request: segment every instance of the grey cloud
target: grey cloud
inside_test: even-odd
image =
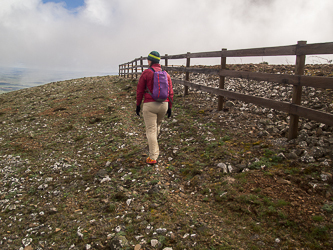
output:
[[[159,1],[143,0],[139,1],[125,0],[86,0],[85,5],[74,12],[66,9],[60,4],[51,3],[43,4],[41,0],[2,0],[0,14],[0,66],[14,66],[18,64],[37,68],[104,71],[108,70],[117,71],[119,64],[140,56],[145,56],[150,50],[157,50],[164,54],[177,54],[181,53],[217,50],[224,48],[233,49],[294,44],[299,40],[306,40],[310,43],[329,42],[333,40],[333,22],[331,12],[333,8],[333,1],[329,0],[314,1],[310,0],[275,0],[254,0],[250,1],[244,0],[229,1],[225,0],[177,0]]]

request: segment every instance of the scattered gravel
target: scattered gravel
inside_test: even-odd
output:
[[[144,163],[147,153],[146,141],[143,120],[135,115],[135,81],[106,76],[70,80],[17,91],[0,95],[0,223],[0,249],[169,249],[270,248],[300,248],[327,247],[333,244],[331,236],[333,227],[332,156],[333,142],[332,127],[301,118],[299,138],[288,142],[285,137],[289,123],[287,115],[280,112],[233,100],[227,100],[224,111],[216,111],[217,97],[192,90],[186,98],[182,97],[183,86],[174,86],[176,94],[172,118],[163,123],[160,137],[161,155],[158,165],[150,166]],[[286,86],[252,82],[239,79],[227,79],[226,89],[284,100],[290,100],[290,88]],[[307,89],[303,103],[313,108],[318,104],[317,98],[322,102],[320,109],[332,113],[332,92]],[[191,74],[191,80],[210,86],[216,86],[218,79],[211,76]],[[312,74],[316,69],[308,69],[307,73]],[[285,65],[286,72],[291,70]],[[176,74],[172,77],[183,78]]]

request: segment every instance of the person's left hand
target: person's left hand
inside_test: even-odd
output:
[[[171,112],[172,114],[171,108],[168,108],[167,113],[169,119],[171,116]]]

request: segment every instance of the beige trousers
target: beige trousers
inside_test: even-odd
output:
[[[161,124],[166,114],[168,107],[168,102],[149,102],[143,104],[143,117],[145,122],[146,130],[146,135],[148,140],[149,150],[149,157],[154,160],[158,160],[157,159],[159,155],[159,147],[157,139],[158,135],[160,131]]]

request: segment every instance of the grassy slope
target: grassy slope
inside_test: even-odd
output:
[[[148,243],[145,248],[150,250],[149,243],[152,239],[158,239],[164,247],[170,246],[174,249],[227,249],[312,248],[325,249],[332,244],[332,214],[329,209],[322,209],[327,199],[320,194],[308,194],[301,185],[302,175],[298,167],[276,156],[282,150],[247,134],[216,123],[216,118],[204,110],[198,110],[181,97],[176,96],[172,119],[165,120],[160,140],[161,156],[157,167],[147,166],[144,162],[147,150],[143,119],[135,115],[135,92],[136,82],[115,77],[106,76],[65,81],[9,93],[0,96],[0,121],[4,122],[0,130],[1,145],[0,155],[19,155],[28,162],[13,169],[12,176],[22,178],[22,187],[12,191],[16,181],[7,179],[0,173],[1,184],[8,191],[1,194],[0,200],[8,199],[11,205],[20,200],[14,211],[8,208],[1,212],[2,225],[0,235],[12,239],[11,246],[15,249],[22,245],[22,238],[32,237],[32,245],[50,247],[54,241],[54,249],[67,248],[74,244],[80,249],[91,242],[95,248],[107,246],[115,235],[124,235],[132,246],[144,239]],[[216,166],[220,162],[237,162],[241,164],[255,158],[270,167],[265,171],[255,170],[245,173],[226,175]],[[157,228],[165,228],[174,234],[153,234]],[[292,182],[284,180],[289,173],[293,174]],[[105,176],[109,176],[110,180],[102,181]],[[313,170],[311,174],[316,177],[317,171]],[[146,228],[153,225],[152,232]],[[140,234],[140,240],[135,239]]]

